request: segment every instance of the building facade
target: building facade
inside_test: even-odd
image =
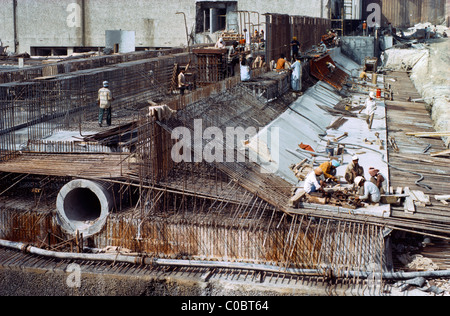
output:
[[[8,51],[16,53],[28,52],[32,55],[46,55],[52,53],[63,55],[75,51],[105,47],[107,30],[121,30],[134,32],[136,49],[182,46],[187,44],[188,40],[190,44],[197,43],[214,42],[221,30],[238,30],[245,27],[253,29],[264,29],[264,13],[274,13],[327,18],[329,14],[329,0],[310,1],[302,0],[281,0],[277,1],[255,0],[221,1],[184,0],[47,0],[0,0],[0,36],[3,46],[9,46]]]

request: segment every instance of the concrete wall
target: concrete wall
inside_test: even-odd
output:
[[[50,0],[0,0],[0,37],[5,45],[10,46],[9,50],[14,52],[14,23],[17,28],[17,38],[19,43],[17,52],[31,52],[31,47],[105,47],[105,30],[127,30],[136,32],[136,47],[170,47],[186,45],[186,33],[183,15],[175,13],[180,11],[185,13],[189,33],[195,31],[196,11],[196,0],[190,0]],[[257,11],[260,15],[260,21],[264,21],[262,14],[267,13],[281,13],[319,17],[328,17],[327,0],[311,1],[302,1],[300,6],[297,0],[266,1],[262,0],[237,0],[239,10]],[[254,13],[249,15],[253,24],[257,24],[258,15]],[[18,4],[14,20],[13,2]]]
[[[363,65],[365,57],[374,57],[376,52],[375,51],[375,37],[353,36],[342,37],[342,45],[341,49],[342,53],[350,58],[358,64]]]
[[[13,1],[0,0],[0,26],[1,24],[0,33],[0,38],[3,46],[9,46],[9,50],[14,50],[14,42],[13,13],[12,15],[13,9]]]

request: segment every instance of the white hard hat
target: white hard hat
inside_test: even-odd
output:
[[[356,155],[355,154],[352,158],[352,161],[357,160],[359,160],[359,157]]]
[[[364,180],[365,179],[361,176],[359,176],[355,178],[354,182],[358,187],[363,179]]]
[[[375,96],[374,92],[372,90],[369,94],[370,99],[371,98],[374,98]]]

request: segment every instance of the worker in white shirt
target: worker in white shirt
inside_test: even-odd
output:
[[[218,49],[225,48],[225,43],[223,39],[224,38],[219,38],[215,45],[215,48],[220,48]]]
[[[319,167],[312,171],[308,174],[305,180],[304,189],[307,194],[312,193],[321,190],[325,182],[325,178],[323,175],[323,170]]]
[[[185,69],[181,69],[179,74],[178,77],[178,87],[180,90],[180,95],[184,95],[184,91],[189,88],[189,84],[187,82],[186,84],[185,73]]]
[[[241,81],[249,81],[251,78],[251,71],[250,66],[249,66],[245,57],[243,57],[240,64],[240,73]]]
[[[377,186],[373,183],[364,179],[365,178],[360,176],[355,179],[355,184],[360,187],[364,187],[363,194],[365,195],[359,196],[360,201],[365,201],[373,203],[378,203],[380,200],[380,191]]]
[[[370,92],[369,96],[366,100],[363,107],[359,112],[360,114],[365,108],[365,112],[367,116],[366,121],[366,122],[368,125],[369,130],[371,130],[373,122],[375,112],[377,108],[376,102],[374,96],[375,98],[374,92]]]
[[[326,45],[322,40],[319,45],[318,49],[320,53],[326,53],[327,51],[327,47]]]

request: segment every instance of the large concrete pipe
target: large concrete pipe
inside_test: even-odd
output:
[[[103,227],[106,221],[108,215],[114,204],[112,197],[108,190],[101,183],[83,179],[78,179],[70,182],[62,187],[57,197],[57,208],[58,220],[61,227],[67,234],[75,235],[77,231],[83,234],[84,238],[98,233]]]

